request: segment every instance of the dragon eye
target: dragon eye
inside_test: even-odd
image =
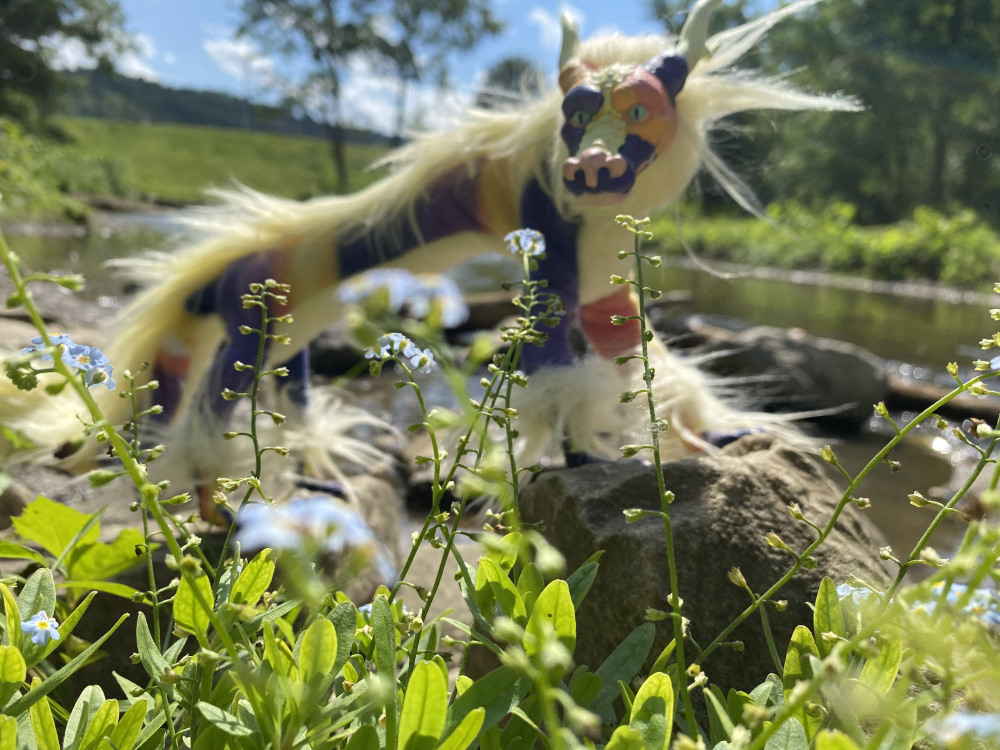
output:
[[[593,115],[587,112],[578,109],[577,111],[573,112],[569,119],[571,125],[578,127],[585,127],[593,120]]]
[[[643,105],[637,104],[631,107],[628,111],[628,119],[633,122],[639,122],[643,120],[647,117],[648,113],[647,109]]]

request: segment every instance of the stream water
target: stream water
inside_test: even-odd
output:
[[[801,328],[810,333],[853,342],[894,362],[895,368],[941,372],[949,360],[967,364],[981,356],[977,343],[997,330],[987,311],[998,304],[987,296],[949,291],[930,286],[881,285],[800,274],[745,272],[723,277],[684,264],[667,267],[659,284],[666,290],[688,290],[692,298],[686,312],[734,318],[754,324]],[[934,487],[947,487],[955,481],[956,468],[968,467],[971,455],[961,444],[937,432],[924,431],[897,450],[893,457],[901,462],[902,470],[892,473],[886,465],[877,468],[856,494],[871,498],[872,506],[867,512],[883,531],[899,557],[905,555],[931,519],[930,510],[910,508],[907,496],[916,489],[930,496]],[[109,294],[116,287],[102,267],[105,260],[161,247],[179,226],[167,215],[112,215],[101,217],[89,234],[60,233],[18,234],[8,238],[9,244],[33,270],[81,271],[88,277],[87,295]],[[852,471],[859,469],[886,441],[886,435],[874,431],[851,438],[830,438],[842,462]],[[962,523],[946,523],[931,542],[944,555],[954,548],[964,528]],[[483,278],[481,265],[472,276]],[[908,415],[896,415],[905,422]]]

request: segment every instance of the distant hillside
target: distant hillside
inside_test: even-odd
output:
[[[298,118],[279,108],[251,103],[247,100],[216,92],[168,88],[152,82],[91,70],[83,70],[65,74],[67,89],[61,100],[60,111],[69,116],[149,123],[172,123],[242,129],[311,137],[325,137],[323,126],[309,118]],[[347,141],[359,144],[385,145],[391,141],[387,136],[367,131],[347,129]]]

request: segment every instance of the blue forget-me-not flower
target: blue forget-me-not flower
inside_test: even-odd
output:
[[[43,609],[28,620],[21,623],[21,629],[23,633],[30,634],[30,638],[33,643],[38,646],[44,646],[51,640],[59,640],[58,623],[53,617],[49,617]]]

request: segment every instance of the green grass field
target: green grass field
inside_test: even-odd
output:
[[[189,202],[201,202],[205,188],[216,186],[231,186],[234,179],[259,191],[297,199],[334,192],[336,182],[330,150],[326,140],[258,132],[174,124],[122,122],[96,119],[64,118],[59,123],[72,138],[72,143],[65,147],[68,152],[117,162],[126,181],[144,197]],[[379,174],[365,170],[370,163],[387,152],[385,147],[348,145],[349,190],[357,190],[374,181]]]

